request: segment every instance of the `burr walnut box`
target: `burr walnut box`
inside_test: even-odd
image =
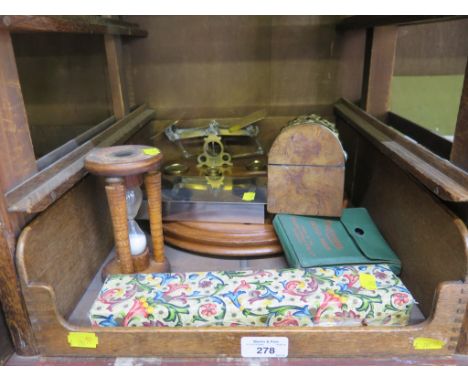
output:
[[[294,124],[283,129],[273,143],[268,156],[268,193],[267,208],[270,213],[281,213],[305,215],[338,217],[342,214],[345,168],[345,155],[341,144],[336,134],[326,126],[316,122],[310,123]]]

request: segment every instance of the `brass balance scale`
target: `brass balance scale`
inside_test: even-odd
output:
[[[222,126],[215,120],[209,122],[208,126],[189,128],[180,127],[178,122],[174,122],[165,128],[165,138],[177,147],[180,155],[178,160],[165,164],[163,171],[163,184],[162,188],[164,232],[165,241],[170,244],[188,251],[217,256],[250,257],[270,256],[283,252],[266,211],[266,159],[265,152],[258,138],[259,128],[255,123],[266,117],[266,112],[262,110],[246,116],[234,125]]]

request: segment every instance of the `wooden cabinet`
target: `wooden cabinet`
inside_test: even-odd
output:
[[[0,296],[15,350],[22,355],[203,357],[239,357],[242,336],[284,336],[289,338],[290,357],[382,356],[444,356],[468,352],[466,309],[468,302],[468,232],[462,217],[468,201],[468,175],[454,164],[464,164],[460,159],[466,130],[466,85],[454,144],[453,163],[440,158],[432,152],[387,125],[389,78],[392,72],[395,28],[402,23],[427,21],[417,17],[350,18],[328,17],[132,17],[125,20],[94,17],[51,17],[5,16],[0,19],[0,114],[0,222]],[[82,161],[91,148],[129,142],[153,144],[168,122],[181,118],[195,124],[201,119],[241,116],[265,106],[269,110],[268,130],[261,134],[268,148],[284,124],[297,115],[314,112],[335,120],[347,155],[345,190],[353,205],[366,207],[385,237],[402,261],[403,279],[418,301],[426,319],[423,323],[401,328],[360,327],[318,328],[94,328],[72,324],[66,320],[113,246],[105,201],[96,180],[86,174]],[[108,87],[99,98],[113,114],[40,158],[35,157],[21,81],[10,34],[18,32],[93,33],[101,37]],[[71,348],[67,339],[70,332],[94,332],[100,341],[96,348]],[[421,337],[443,341],[443,347],[429,351],[415,349],[414,340]],[[355,104],[362,98],[361,108]]]

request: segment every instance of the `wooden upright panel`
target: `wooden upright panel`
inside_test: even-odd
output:
[[[122,65],[122,48],[120,36],[104,35],[108,70],[110,84],[112,95],[112,99],[114,114],[116,118],[121,119],[128,113],[129,109],[125,83],[125,74]]]
[[[28,277],[42,284],[51,284],[56,286],[57,311],[66,318],[70,315],[93,278],[113,247],[112,225],[109,214],[103,185],[98,177],[92,176],[87,176],[45,211],[37,216],[23,231],[20,237],[17,252],[20,253],[25,250],[32,254],[25,263],[29,270]],[[28,244],[26,248],[21,244],[24,237],[28,237]]]
[[[14,262],[16,237],[26,220],[26,216],[7,212],[4,193],[21,182],[36,171],[36,163],[33,151],[25,108],[21,91],[11,39],[9,32],[0,29],[0,298],[15,347],[20,354],[34,354],[34,339],[30,324],[21,293]]]
[[[357,30],[351,30],[340,32],[341,42],[339,49],[340,55],[340,64],[338,85],[340,88],[340,96],[354,102],[358,103],[361,99],[364,61],[366,42],[366,31],[362,29]]]
[[[468,61],[465,72],[464,83],[462,93],[454,138],[450,159],[452,162],[466,171],[468,171]]]
[[[148,30],[148,37],[144,39],[125,39],[125,46],[130,51],[136,103],[146,102],[152,107],[157,107],[158,118],[185,120],[195,118],[240,117],[266,107],[269,116],[299,115],[313,112],[326,116],[332,114],[331,104],[341,96],[337,85],[340,61],[337,47],[340,43],[334,27],[339,16],[132,16],[125,18]]]
[[[3,312],[0,306],[0,366],[6,363],[6,362],[9,357],[13,352],[13,346],[10,339],[8,329],[4,320]]]
[[[450,158],[452,162],[466,171],[468,171],[468,62],[467,62],[463,87],[457,123]],[[459,346],[459,353],[468,354],[468,306],[467,306],[461,338]]]
[[[9,33],[5,31],[0,31],[0,116],[0,140],[1,150],[0,154],[2,159],[0,162],[0,184],[3,190],[6,191],[31,174],[35,172],[36,168],[35,160],[32,143],[30,136],[27,117],[20,86],[14,53]]]
[[[364,67],[364,72],[362,96],[362,107],[368,112],[379,119],[383,119],[389,109],[390,95],[390,89],[395,59],[395,55],[397,36],[397,26],[383,26],[367,30],[366,53]]]

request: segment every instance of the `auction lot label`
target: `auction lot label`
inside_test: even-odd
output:
[[[249,358],[279,358],[277,357],[283,358],[288,356],[288,346],[289,342],[287,337],[241,337],[241,353],[242,357]]]

